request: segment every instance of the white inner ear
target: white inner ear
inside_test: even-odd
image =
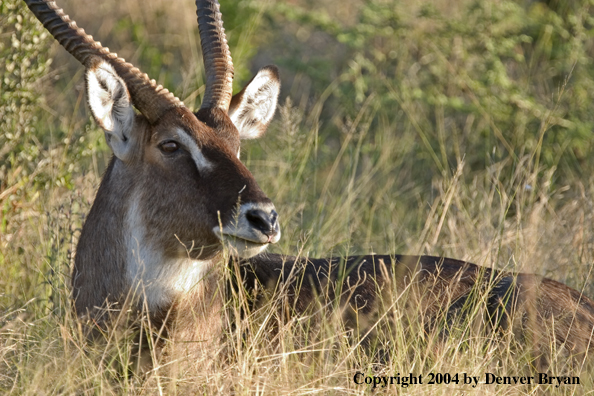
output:
[[[241,139],[251,139],[259,137],[263,134],[274,115],[276,108],[278,95],[280,91],[280,83],[278,79],[276,71],[269,68],[263,68],[242,91],[235,96],[239,96],[239,103],[235,104],[229,111],[229,116],[239,132]]]
[[[130,139],[134,121],[134,111],[127,88],[124,82],[117,74],[111,65],[106,62],[102,62],[97,66],[88,70],[86,74],[88,100],[91,111],[95,119],[105,132],[108,144],[118,158],[126,160],[130,153],[132,145]]]

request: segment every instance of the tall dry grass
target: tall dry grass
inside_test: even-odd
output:
[[[394,73],[371,81],[370,54],[347,43],[354,26],[378,48],[394,45],[382,30],[374,37],[361,12],[392,10],[393,2],[348,2],[343,8],[330,1],[318,13],[309,2],[252,2],[222,4],[239,78],[245,83],[252,68],[280,59],[285,89],[277,116],[265,139],[245,143],[241,157],[279,210],[283,237],[273,252],[319,256],[371,253],[402,253],[444,255],[495,268],[536,273],[555,278],[593,297],[592,267],[594,250],[592,162],[588,156],[565,160],[568,148],[544,139],[518,138],[509,140],[513,154],[506,152],[500,136],[545,136],[571,114],[577,114],[574,124],[590,122],[582,109],[591,99],[581,93],[575,72],[587,75],[589,58],[583,58],[561,79],[546,76],[546,64],[525,69],[511,63],[502,64],[512,85],[542,88],[548,101],[538,102],[519,115],[510,133],[497,100],[502,88],[490,92],[477,85],[480,116],[418,94],[416,87],[457,97],[457,88],[440,81],[462,77],[465,67],[446,73],[447,62],[429,62],[433,59],[450,59],[450,50],[473,53],[463,34],[432,47],[428,58],[424,47],[435,24],[418,16],[420,12],[461,20],[472,2],[461,1],[451,8],[438,3],[430,11],[425,1],[401,11],[415,21],[395,49],[402,63],[377,63],[378,76],[385,70]],[[120,367],[134,363],[131,335],[123,333],[96,347],[84,342],[69,307],[70,264],[81,226],[110,153],[84,105],[83,69],[41,32],[19,1],[2,2],[2,57],[20,56],[33,64],[28,75],[0,66],[3,79],[16,78],[19,85],[3,85],[1,106],[16,122],[3,124],[3,144],[15,144],[2,156],[0,254],[0,389],[6,394],[217,394],[364,394],[371,387],[353,382],[355,372],[376,375],[447,373],[526,375],[532,359],[512,338],[490,338],[473,330],[477,312],[443,344],[436,333],[421,337],[415,326],[415,310],[390,319],[371,352],[359,347],[337,317],[317,323],[306,317],[284,321],[277,317],[277,300],[245,314],[241,298],[231,297],[224,314],[227,331],[215,353],[196,362],[173,362],[141,380]],[[193,3],[126,0],[117,2],[63,1],[62,7],[90,33],[174,91],[190,106],[198,104],[203,89]],[[554,352],[549,373],[580,376],[580,386],[480,385],[476,388],[459,384],[388,387],[390,393],[437,394],[585,394],[594,389],[592,373],[588,367],[568,367],[565,359]],[[583,9],[554,11],[561,17],[590,18],[587,6]],[[410,71],[414,67],[432,69],[434,86]],[[536,51],[541,63],[557,44],[555,40]],[[378,365],[373,350],[386,351],[392,358]],[[574,149],[588,152],[592,139],[586,135]],[[475,54],[464,59],[474,66],[482,58]],[[586,34],[576,28],[566,40]],[[417,49],[423,62],[413,57]],[[546,89],[536,83],[546,81]]]

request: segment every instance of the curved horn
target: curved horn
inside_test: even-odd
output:
[[[204,63],[205,67],[206,85],[204,97],[201,109],[212,108],[219,108],[227,112],[229,107],[232,95],[232,84],[234,72],[233,65],[223,26],[222,17],[220,11],[220,6],[217,0],[196,0],[198,22]]]
[[[58,7],[54,1],[44,0],[25,0],[26,4],[36,17],[60,44],[81,63],[86,67],[92,67],[94,57],[98,57],[110,63],[118,74],[125,82],[135,107],[152,123],[158,120],[168,108],[178,106],[184,106],[182,102],[171,93],[132,65],[116,55],[110,52],[108,48],[102,46],[100,42],[95,41],[92,36],[87,34]]]

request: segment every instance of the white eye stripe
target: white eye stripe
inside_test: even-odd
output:
[[[213,169],[213,164],[207,159],[205,157],[200,149],[194,140],[190,137],[187,134],[183,129],[178,129],[178,138],[181,143],[188,149],[199,171],[207,171]]]

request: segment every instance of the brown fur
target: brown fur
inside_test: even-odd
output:
[[[447,337],[448,327],[472,313],[477,304],[481,304],[483,333],[487,335],[494,331],[503,334],[510,332],[529,347],[541,366],[545,366],[552,347],[564,350],[566,355],[581,359],[592,349],[594,342],[594,302],[574,289],[553,280],[530,274],[516,274],[494,270],[454,259],[426,256],[399,256],[374,255],[326,259],[310,259],[268,254],[262,254],[241,262],[239,278],[243,286],[251,290],[263,290],[269,299],[273,291],[283,289],[293,315],[302,315],[318,307],[335,307],[334,301],[340,301],[338,308],[347,327],[354,330],[360,337],[374,334],[373,329],[379,320],[397,299],[406,298],[405,305],[412,307],[413,315],[422,314],[418,319],[427,334],[437,330]]]

